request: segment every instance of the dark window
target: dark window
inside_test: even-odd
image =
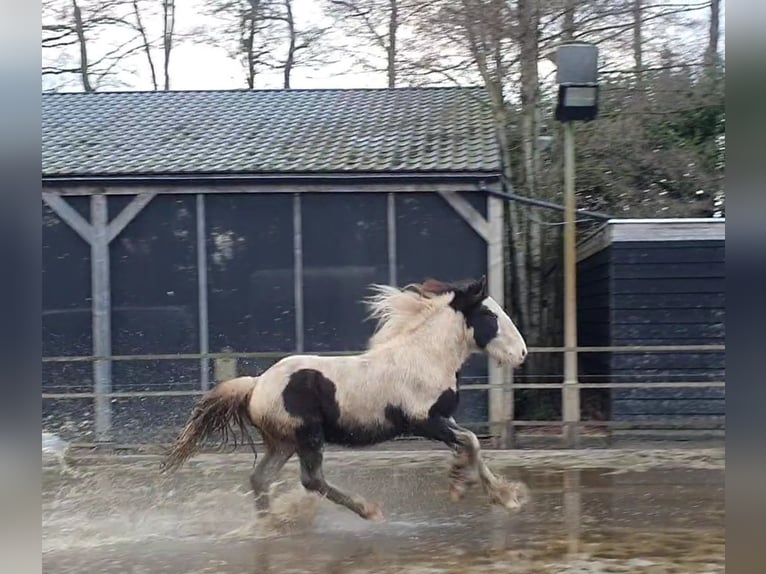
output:
[[[370,283],[386,283],[388,279],[387,224],[387,202],[385,194],[359,194],[324,193],[302,195],[303,253],[304,342],[306,351],[363,350],[374,327],[372,322],[364,321],[366,312],[360,300],[368,294],[367,288]]]
[[[92,354],[92,338],[90,245],[44,203],[42,214],[42,356],[87,356]],[[69,437],[74,432],[86,432],[92,419],[92,402],[86,399],[76,400],[47,400],[42,401],[42,419],[44,428],[54,430],[64,429],[69,431]],[[70,363],[43,363],[41,372],[43,392],[92,392],[92,367],[90,362],[74,362]],[[70,197],[65,200],[88,221],[89,218],[89,197]]]
[[[426,276],[442,280],[454,280],[480,276],[486,272],[486,243],[441,196],[434,194],[401,193],[396,195],[398,283],[403,284],[422,281]],[[471,196],[471,203],[484,201],[483,196]]]
[[[292,194],[211,194],[206,196],[207,248],[209,291],[210,340],[211,351],[221,352],[227,347],[235,351],[252,352],[289,352],[295,349],[293,198]]]

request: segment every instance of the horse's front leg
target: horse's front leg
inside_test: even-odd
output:
[[[478,439],[474,433],[457,425],[454,419],[450,418],[445,422],[455,436],[456,443],[452,445],[454,457],[449,473],[450,481],[450,497],[454,502],[463,498],[467,490],[479,481],[478,464],[480,457],[480,445]]]
[[[510,508],[518,508],[521,503],[519,499],[522,493],[519,485],[510,484],[494,475],[483,460],[480,453],[480,444],[475,434],[457,424],[452,418],[438,417],[431,417],[416,433],[429,438],[444,442],[455,450],[455,459],[450,471],[450,497],[455,501],[459,500],[465,495],[466,489],[477,481],[473,478],[477,475],[492,502]]]
[[[445,443],[453,450],[454,460],[451,466],[449,475],[450,479],[450,496],[453,501],[459,500],[464,496],[467,489],[477,482],[478,471],[479,441],[475,434],[468,430],[458,426],[453,419],[435,415],[430,417],[423,423],[415,427],[414,434]]]
[[[489,495],[491,502],[512,509],[519,508],[523,503],[527,495],[526,487],[521,483],[509,482],[502,478],[495,475],[489,468],[481,456],[479,442],[475,434],[457,424],[451,417],[447,423],[457,437],[462,437],[461,445],[468,445],[464,463],[460,458],[453,465],[453,469],[460,464],[465,464],[473,471],[477,473],[485,492]],[[464,481],[460,482],[452,482],[450,492],[453,499],[461,499],[465,492],[465,486],[473,483]]]

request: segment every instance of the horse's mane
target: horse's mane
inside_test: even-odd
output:
[[[374,284],[369,287],[372,292],[364,301],[368,308],[368,317],[377,321],[376,329],[368,344],[370,348],[390,340],[398,335],[414,329],[436,310],[445,306],[447,301],[437,296],[450,293],[454,289],[448,284],[433,279],[429,279],[420,284],[410,284],[402,288],[388,285]]]

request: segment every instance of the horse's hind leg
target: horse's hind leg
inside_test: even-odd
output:
[[[330,484],[325,480],[322,467],[323,456],[321,450],[315,448],[299,449],[301,483],[308,491],[315,492],[326,497],[333,502],[343,506],[354,512],[363,518],[371,520],[380,520],[384,519],[382,511],[377,504],[371,503],[360,497],[347,494]]]
[[[263,512],[269,510],[269,488],[274,481],[285,464],[295,452],[295,448],[285,445],[276,446],[267,444],[266,452],[258,462],[250,477],[250,481],[256,504],[256,511]]]

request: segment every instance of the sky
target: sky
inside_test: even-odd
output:
[[[171,81],[174,89],[225,89],[246,87],[242,66],[235,60],[227,55],[224,49],[189,42],[179,46],[173,55],[175,61],[171,71]],[[294,70],[292,78],[292,88],[340,88],[363,87],[385,87],[386,80],[384,74],[357,73],[351,74],[347,73],[348,63],[342,62],[333,66],[325,66],[314,71],[300,66]],[[178,3],[177,18],[179,25],[195,26],[204,0],[183,0]],[[303,21],[320,19],[321,15],[315,0],[295,0],[296,17]],[[261,78],[262,87],[281,87],[282,78],[280,71],[268,76],[264,74]]]
[[[188,41],[177,44],[173,49],[171,60],[171,88],[177,90],[233,89],[246,88],[245,73],[240,63],[226,53],[225,49],[205,43]],[[351,67],[349,61],[341,61],[333,65],[328,65],[315,69],[300,67],[293,69],[292,88],[339,88],[386,87],[386,78],[384,73],[349,72]],[[197,27],[210,24],[211,16],[201,16],[206,0],[177,0],[176,29],[180,32],[191,30]],[[126,85],[118,89],[151,89],[151,83],[148,69],[143,60],[137,60],[136,74],[122,74],[119,80]],[[298,23],[321,19],[322,15],[317,0],[295,0],[295,13]],[[278,88],[282,86],[281,72],[277,72],[259,75],[257,88]],[[94,40],[94,54],[107,48],[115,43],[115,37]],[[554,65],[545,59],[541,63],[540,72],[543,77],[554,71]],[[722,3],[721,23],[722,33],[722,52],[725,24],[725,3]],[[708,11],[701,11],[697,15],[703,28]],[[80,90],[75,77],[71,90]],[[159,25],[159,19],[153,19],[154,24]],[[673,30],[670,26],[668,31],[673,36]]]
[[[224,48],[200,42],[186,41],[173,46],[170,69],[171,89],[178,90],[232,89],[246,88],[245,71],[239,62],[227,54]],[[292,71],[291,83],[293,88],[331,88],[386,87],[386,75],[378,73],[349,72],[350,64],[345,60],[334,65],[324,66],[314,70],[299,66]],[[176,31],[183,32],[211,23],[211,16],[201,16],[206,0],[178,0],[176,8]],[[135,59],[138,64],[135,74],[121,74],[120,81],[126,85],[120,89],[151,89],[151,79],[149,71],[143,60]],[[294,9],[298,23],[320,19],[322,15],[316,0],[295,0]],[[259,75],[257,88],[282,88],[281,71]],[[89,40],[93,45],[92,54],[102,53],[117,43],[116,36],[111,36]],[[77,78],[73,78],[72,86],[61,91],[81,91]],[[155,66],[162,60],[158,51]],[[161,21],[154,19],[154,23],[161,26]],[[43,88],[49,87],[44,78]]]

